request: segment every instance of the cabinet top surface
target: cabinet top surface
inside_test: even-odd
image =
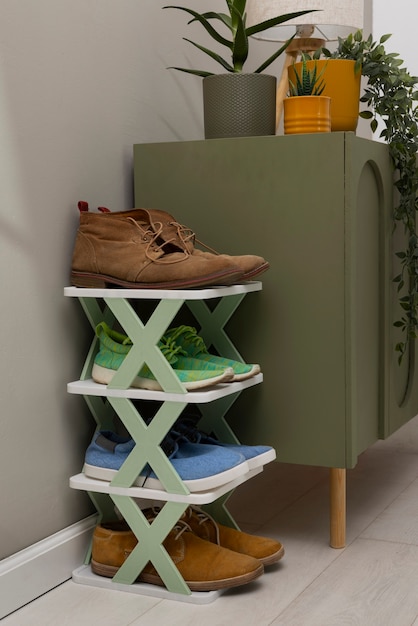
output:
[[[107,289],[68,287],[64,287],[64,295],[69,297],[88,298],[115,298],[138,299],[149,299],[153,300],[168,299],[176,300],[180,299],[185,300],[201,300],[258,291],[262,290],[262,283],[259,281],[248,281],[248,282],[226,286],[212,287],[197,289],[134,289],[121,289],[117,288]]]
[[[144,147],[148,148],[152,147],[158,150],[163,149],[164,151],[167,147],[194,146],[203,146],[209,150],[223,150],[226,146],[235,145],[240,150],[247,150],[256,145],[275,145],[281,149],[285,144],[287,148],[295,144],[307,145],[311,144],[318,145],[334,146],[346,143],[373,146],[380,150],[388,150],[388,146],[383,142],[377,141],[372,138],[359,137],[353,132],[333,132],[331,133],[315,133],[280,135],[252,136],[246,137],[233,137],[210,139],[202,139],[183,141],[149,142],[134,144],[134,150],[140,150]]]

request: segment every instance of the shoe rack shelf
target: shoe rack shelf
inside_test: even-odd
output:
[[[83,395],[99,429],[113,429],[113,418],[117,415],[136,444],[132,452],[111,482],[87,478],[83,472],[70,478],[70,487],[88,492],[98,512],[98,522],[115,519],[115,505],[139,540],[138,545],[111,580],[93,574],[89,568],[90,551],[84,566],[72,573],[76,582],[113,589],[117,588],[138,593],[197,603],[207,603],[219,596],[219,591],[192,593],[162,545],[166,536],[190,504],[208,505],[220,523],[235,524],[224,504],[233,489],[262,471],[262,466],[249,469],[246,465],[225,483],[205,490],[191,493],[161,449],[159,444],[189,403],[198,404],[202,416],[198,427],[215,434],[224,443],[239,443],[225,419],[225,415],[242,391],[262,382],[262,373],[240,382],[218,384],[199,391],[187,391],[159,349],[158,342],[182,307],[187,307],[200,326],[199,334],[208,346],[212,346],[223,356],[243,362],[242,358],[225,331],[224,327],[245,296],[262,288],[261,281],[250,282],[223,287],[183,290],[129,289],[91,289],[68,287],[64,289],[65,296],[78,299],[93,329],[104,320],[110,327],[117,321],[133,343],[128,355],[108,385],[97,384],[92,380],[91,373],[99,341],[95,334],[79,380],[68,383],[68,393]],[[129,387],[144,362],[151,368],[163,391],[151,391]],[[134,486],[135,480],[148,463],[152,468],[164,489],[151,489]],[[150,559],[166,587],[136,583],[136,578]],[[147,426],[134,400],[149,400],[161,403],[151,422]],[[149,524],[141,510],[144,500],[150,507],[156,501],[165,503],[153,523]],[[155,307],[145,323],[137,305],[146,300],[152,301]],[[210,300],[214,301],[210,307],[206,302]]]

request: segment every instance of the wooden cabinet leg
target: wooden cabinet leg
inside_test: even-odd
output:
[[[344,548],[346,540],[346,470],[338,468],[330,468],[330,545],[334,548]]]

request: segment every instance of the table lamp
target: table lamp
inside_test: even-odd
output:
[[[350,33],[363,28],[363,0],[344,1],[340,0],[279,0],[247,0],[246,10],[247,14],[247,27],[267,20],[280,15],[297,11],[311,9],[316,11],[253,35],[256,39],[271,41],[286,41],[296,34],[296,35],[287,48],[282,74],[277,89],[277,125],[280,121],[283,105],[283,101],[288,90],[288,67],[304,52],[311,53],[331,41],[335,41],[340,37],[345,37]]]

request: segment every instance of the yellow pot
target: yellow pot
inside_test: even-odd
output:
[[[330,132],[331,128],[330,108],[331,98],[322,96],[296,96],[286,98],[283,103],[284,109],[284,134],[290,134]]]
[[[332,59],[326,60],[322,59],[317,61],[318,73],[320,73],[325,65],[326,67],[322,77],[325,83],[325,88],[321,95],[331,97],[331,131],[355,131],[358,123],[361,74],[360,70],[356,75],[354,71],[355,61],[342,59]],[[290,80],[295,84],[295,71],[292,65],[288,69],[288,75]],[[300,76],[302,63],[300,62],[295,64],[296,70]],[[308,61],[308,68],[312,68],[314,61]]]

